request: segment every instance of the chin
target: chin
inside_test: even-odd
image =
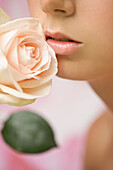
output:
[[[98,72],[99,71],[94,68],[90,66],[91,67],[86,67],[88,66],[80,62],[79,63],[68,60],[67,59],[63,57],[64,58],[57,58],[58,60],[58,69],[57,76],[64,79],[74,80],[81,81],[89,81],[97,78],[101,76],[102,73]]]
[[[60,78],[72,80],[79,81],[89,81],[97,78],[101,76],[96,75],[98,74],[94,74],[92,73],[91,75],[91,71],[89,75],[87,71],[86,72],[81,70],[82,69],[78,70],[78,68],[76,71],[76,69],[72,71],[72,70],[68,68],[66,69],[65,69],[62,67],[58,67],[58,71],[56,75],[57,76]]]
[[[79,81],[83,81],[87,79],[82,76],[78,75],[75,74],[75,75],[68,72],[64,72],[59,70],[57,74],[55,75],[58,76],[60,78],[71,80]]]
[[[73,57],[67,56],[69,57],[65,56],[61,56],[57,55],[58,67],[58,71],[56,76],[58,76],[60,78],[72,80],[86,80],[86,78],[83,69],[79,69],[81,68],[71,59]]]

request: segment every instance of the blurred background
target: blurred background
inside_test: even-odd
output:
[[[105,111],[106,107],[99,97],[93,91],[86,81],[75,81],[67,80],[56,77],[53,80],[52,90],[48,96],[38,99],[32,104],[28,106],[22,107],[21,108],[5,105],[0,105],[0,122],[1,126],[5,119],[12,113],[16,111],[25,109],[27,110],[31,110],[43,116],[51,125],[55,133],[57,143],[63,146],[68,141],[75,136],[86,133],[89,128],[94,121]],[[12,19],[14,19],[22,17],[29,17],[30,15],[28,7],[27,2],[26,0],[0,0],[0,5],[8,14]]]

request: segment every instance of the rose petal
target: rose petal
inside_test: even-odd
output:
[[[15,86],[18,91],[23,92],[22,88],[20,86],[16,81],[13,76],[11,72],[10,73],[10,77],[12,81],[14,86]]]
[[[43,29],[40,23],[38,24],[40,25],[31,26],[30,28],[34,30],[36,30],[37,33],[43,37],[43,39],[45,39],[46,40]]]
[[[38,62],[37,64],[33,70],[38,70],[44,65],[47,63],[49,58],[47,45],[46,45],[44,40],[40,39],[42,40],[37,39],[39,40],[34,39],[34,38],[33,36],[32,41],[34,41],[34,43],[36,43],[38,45],[41,52],[40,56],[42,56],[39,64]],[[29,38],[28,36],[29,41],[31,42]],[[25,41],[27,39],[26,37]],[[40,38],[39,36],[38,38]]]
[[[1,51],[1,48],[0,51],[0,83],[7,84],[9,85],[12,84],[12,81],[10,77],[10,72],[8,67],[8,63],[5,57]]]
[[[42,73],[37,77],[39,79],[37,80],[32,79],[28,80],[24,80],[20,82],[19,83],[22,88],[32,88],[37,87],[47,82],[55,76],[58,70],[57,67],[57,60],[55,56],[55,53],[52,48],[48,46],[48,47],[50,51],[49,51],[52,58],[50,66],[48,70]],[[40,80],[39,78],[40,75]],[[35,77],[36,79],[36,76]]]
[[[4,53],[6,56],[8,51],[8,50],[11,45],[11,44],[16,36],[17,37],[19,38],[18,41],[18,45],[28,37],[32,37],[33,39],[34,44],[37,43],[41,43],[38,41],[36,41],[40,39],[41,42],[43,39],[40,35],[38,35],[36,31],[30,30],[22,30],[18,28],[19,29],[13,30],[12,31],[7,33],[8,32],[4,33],[6,34],[0,35],[1,49]],[[7,36],[4,35],[7,34]],[[11,37],[12,34],[12,39]]]
[[[16,69],[9,65],[9,68],[12,73],[14,78],[16,81],[16,82],[24,80],[30,77],[28,77],[28,76],[21,73],[16,70]]]
[[[48,62],[50,59],[49,53],[48,52],[47,43],[45,43],[45,42],[42,38],[41,40],[37,39],[39,40],[34,39],[34,38],[33,36],[32,41],[34,41],[34,43],[36,43],[38,45],[41,52],[40,56],[43,56],[41,57],[42,59],[39,64],[38,62],[36,66],[33,70],[36,71],[34,70],[39,70],[41,67],[47,63],[48,63]],[[26,37],[25,40],[27,39]],[[31,42],[30,39],[29,41]],[[40,38],[39,36],[38,38]],[[24,40],[23,38],[22,40]],[[23,46],[23,43],[22,44]]]
[[[0,49],[0,81],[2,84],[6,84],[11,85],[13,84],[11,77],[11,73],[9,69],[8,63],[5,57],[1,51]]]
[[[22,27],[23,29],[24,27],[29,30],[30,28],[32,29],[34,27],[38,33],[39,34],[44,38],[45,38],[42,28],[41,23],[40,25],[39,19],[30,17],[26,17],[28,18],[21,18],[7,22],[7,23],[0,25],[0,35],[2,35],[2,34],[7,32],[8,30],[8,32],[14,30],[18,28],[19,29],[20,27],[22,31]]]
[[[43,41],[40,46],[40,48],[39,46],[41,53],[41,57],[42,55],[40,63],[35,66],[33,70],[34,70],[38,72],[41,67],[45,65],[47,63],[49,64],[50,63],[51,59],[51,58],[48,51],[47,44],[46,46],[45,41]],[[43,71],[41,68],[41,73]],[[38,73],[38,74],[39,74],[40,73]],[[49,62],[49,63],[48,63],[48,62]]]
[[[30,69],[36,65],[37,61],[33,58],[31,58],[31,56],[26,52],[25,45],[23,49],[20,47],[18,47],[19,63],[20,63],[20,64]],[[29,67],[27,66],[29,63]],[[31,66],[31,67],[30,68],[30,66]]]
[[[19,72],[15,69],[13,67],[9,66],[10,69],[13,75],[13,77],[17,83],[18,82],[23,81],[27,79],[28,80],[34,77],[33,76],[32,74],[26,75]],[[37,79],[39,79],[40,79],[40,77],[38,78],[38,77],[37,75]]]
[[[46,78],[50,76],[52,77],[55,76],[55,75],[57,72],[58,71],[57,66],[58,65],[54,50],[47,44],[48,52],[49,52],[49,56],[51,56],[51,63],[48,69],[46,71],[46,69],[38,75],[39,78],[39,76],[45,78]],[[37,76],[33,77],[36,78]]]
[[[31,79],[29,80],[24,80],[20,82],[19,81],[19,85],[23,88],[32,88],[37,87],[47,82],[54,77],[57,72],[57,68],[55,60],[52,60],[51,65],[52,66],[48,69],[47,73],[46,71],[42,73],[40,74],[42,75],[38,75],[40,76],[40,80],[38,76],[37,79],[38,77],[38,80]]]
[[[22,43],[22,42],[27,43],[24,41],[26,38],[30,38],[28,37],[32,38],[34,43],[39,43],[37,42],[41,43],[39,42],[44,41],[44,38],[41,37],[37,32],[38,31],[30,30],[18,29],[18,36],[17,34],[18,38],[19,36],[18,45]]]
[[[18,98],[31,99],[36,99],[36,98],[44,96],[48,94],[51,88],[52,80],[50,80],[50,81],[42,85],[42,86],[31,89],[24,89],[24,92],[20,92],[14,89],[0,84],[0,89],[5,93],[7,93]]]
[[[32,103],[36,100],[34,99],[26,99],[18,98],[14,96],[4,93],[0,93],[0,104],[7,104],[15,106],[24,106]]]
[[[6,51],[5,52],[4,55],[8,54],[7,53],[7,51],[11,45],[12,42],[15,37],[15,36],[17,33],[17,29],[13,30],[2,35],[0,35],[0,47],[2,52]],[[0,31],[1,33],[1,29]]]
[[[19,70],[19,63],[18,59],[17,46],[17,36],[13,41],[9,49],[8,53],[7,57],[6,55],[9,65],[10,65],[16,69]]]
[[[40,54],[36,39],[33,38],[35,37],[27,37],[25,38],[24,39],[25,43],[20,44],[18,48],[19,56],[19,62],[23,65],[31,69],[32,68],[40,61]],[[28,48],[31,49],[29,48],[34,48],[35,52],[37,56],[34,56],[34,59],[33,56],[30,55],[26,50],[28,50]],[[35,42],[36,40],[36,44]],[[36,49],[38,50],[35,50]],[[33,55],[33,52],[32,53]]]
[[[0,49],[0,83],[6,85],[14,85],[19,91],[23,91],[22,90],[18,83],[15,81],[9,68],[9,66],[5,57],[2,53]]]
[[[31,70],[34,71],[34,72],[35,73],[31,72],[32,73],[32,77],[39,74],[48,69],[51,61],[51,58],[48,51],[47,42],[45,45],[45,41],[41,42],[37,40],[36,43],[37,41],[41,52],[43,53],[39,55],[41,55],[42,56],[40,62],[36,64],[36,66]],[[27,70],[25,67],[26,71],[24,73],[24,66],[23,68],[22,64],[21,67],[23,71],[20,72],[26,74],[27,74]],[[30,72],[28,69],[28,74],[30,74]],[[43,65],[47,64],[46,67]],[[45,67],[42,67],[43,66]]]
[[[19,62],[25,66],[26,65],[27,65],[26,67],[30,69],[33,69],[37,63],[38,65],[41,60],[41,56],[39,48],[40,49],[41,42],[32,36],[27,36],[23,38],[20,39],[22,40],[19,40],[19,44],[20,42],[18,49],[19,47],[19,57],[20,55],[19,60]],[[34,58],[29,59],[27,55],[26,57],[26,52],[25,52],[26,50],[23,51],[23,53],[21,49],[20,51],[20,47],[25,45],[26,47],[26,49],[28,45],[32,47],[33,47],[33,46],[37,49],[35,50],[36,56],[34,56]],[[20,54],[20,52],[22,53],[24,54]],[[39,36],[38,38],[40,38]]]
[[[32,88],[28,88],[24,89],[24,93],[28,93],[29,94],[37,96],[36,97],[36,98],[45,96],[46,95],[50,92],[52,84],[52,80],[49,81],[44,84],[41,84],[43,85],[30,89]]]
[[[19,72],[23,74],[28,75],[33,73],[33,71],[26,67],[20,64],[19,65]]]

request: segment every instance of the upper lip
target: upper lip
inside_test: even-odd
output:
[[[48,32],[50,31],[45,31],[45,36],[47,40],[49,37],[54,38],[61,39],[65,38],[72,41],[79,43],[83,43],[82,42],[75,40],[59,32],[54,33]]]

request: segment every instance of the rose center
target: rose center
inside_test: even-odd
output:
[[[35,51],[35,47],[27,46],[25,48],[26,52],[29,57],[34,58],[35,57],[34,53]]]

